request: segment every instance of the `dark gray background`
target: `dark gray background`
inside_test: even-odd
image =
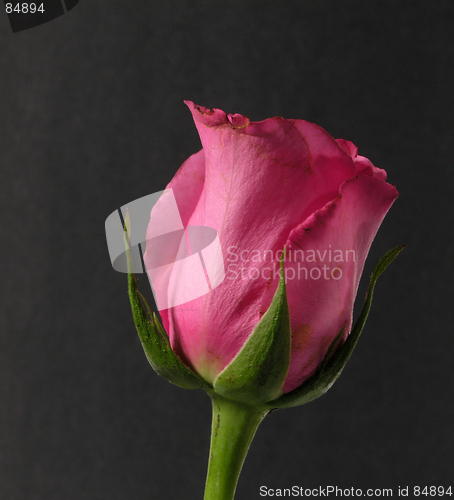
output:
[[[157,376],[145,361],[130,314],[125,277],[110,266],[104,231],[104,219],[120,205],[164,188],[184,160],[201,146],[183,98],[259,120],[275,115],[317,122],[334,136],[352,140],[378,167],[385,168],[401,195],[386,218],[371,251],[358,301],[361,305],[367,278],[378,258],[390,248],[403,243],[408,246],[379,282],[367,328],[342,377],[327,395],[306,406],[272,413],[261,426],[246,460],[236,498],[259,499],[259,485],[282,488],[292,486],[392,487],[422,485],[452,485],[454,449],[452,292],[453,274],[453,173],[454,3],[450,1],[293,0],[289,1],[82,1],[69,13],[45,25],[12,35],[6,14],[0,16],[0,256],[0,496],[1,500],[144,499],[202,499],[209,443],[210,403],[203,391],[183,391]]]

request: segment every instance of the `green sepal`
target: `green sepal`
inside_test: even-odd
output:
[[[281,274],[279,284],[270,306],[240,351],[227,367],[218,375],[213,384],[215,393],[232,400],[255,404],[269,402],[283,393],[282,388],[288,371],[290,360],[291,338],[290,319],[286,293],[286,288],[283,264],[283,259],[281,259]]]
[[[341,347],[336,350],[336,347],[344,332],[344,328],[340,331],[330,346],[320,366],[314,375],[306,381],[299,387],[270,403],[270,406],[274,408],[283,408],[297,406],[307,403],[321,396],[328,391],[340,375],[344,367],[351,355],[361,334],[369,313],[371,306],[375,284],[378,278],[396,257],[404,247],[404,245],[394,248],[386,253],[380,260],[372,273],[368,289],[366,295],[365,303],[358,319],[350,334]]]
[[[184,364],[172,349],[167,334],[157,318],[156,314],[152,313],[145,299],[138,289],[137,279],[133,273],[129,242],[130,224],[128,214],[125,220],[125,232],[124,236],[126,249],[128,269],[128,291],[134,320],[141,343],[147,359],[152,367],[158,374],[177,386],[188,389],[195,389],[209,387],[207,383]]]

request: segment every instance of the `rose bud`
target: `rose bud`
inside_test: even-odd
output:
[[[129,277],[130,295],[136,325],[147,357],[156,371],[177,385],[190,388],[203,387],[213,399],[215,433],[212,437],[212,448],[206,498],[215,498],[218,491],[231,491],[218,498],[232,498],[239,470],[252,437],[261,419],[272,409],[304,404],[326,392],[340,374],[354,347],[366,320],[376,279],[403,247],[397,247],[384,256],[373,273],[364,307],[356,326],[352,328],[353,307],[367,254],[382,221],[398,194],[395,187],[386,182],[386,172],[376,167],[366,158],[357,154],[357,148],[349,141],[333,138],[321,127],[303,120],[275,118],[254,122],[238,114],[230,115],[218,109],[212,110],[187,102],[204,147],[184,163],[166,188],[172,190],[185,232],[192,227],[207,227],[216,230],[225,275],[209,291],[189,301],[159,309],[162,323],[144,308],[132,272]],[[155,228],[165,220],[168,207],[164,201],[155,205],[151,213],[144,259],[155,293],[167,300],[189,285],[177,271],[156,272],[153,260]],[[237,443],[235,452],[227,451],[229,441]],[[238,455],[229,459],[237,465],[225,464],[225,455]],[[205,262],[206,278],[211,278],[208,266]]]

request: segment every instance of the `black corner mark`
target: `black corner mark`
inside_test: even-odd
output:
[[[28,1],[4,0],[4,7],[9,19],[13,33],[29,29],[55,19],[76,6],[80,0],[40,0]]]
[[[64,0],[64,2],[66,6],[66,11],[69,11],[76,6],[79,2],[79,0]]]

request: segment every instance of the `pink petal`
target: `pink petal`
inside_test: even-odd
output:
[[[194,211],[199,199],[204,185],[205,173],[205,158],[203,149],[186,160],[166,188],[171,188],[176,201],[183,226],[186,227],[191,216]],[[168,220],[167,206],[158,200],[151,213],[150,220],[147,232],[147,241],[155,236],[154,232],[156,227],[160,227],[164,221]],[[165,329],[169,334],[172,343],[173,341],[173,332],[169,327],[168,310],[161,310],[160,315]],[[147,250],[144,255],[144,261],[147,269],[153,268],[152,263],[153,257],[150,253],[149,245],[147,245]]]
[[[351,141],[343,139],[336,139],[336,141],[341,148],[354,159],[355,158],[356,158],[358,153],[358,149]]]
[[[330,344],[343,327],[347,328],[345,335],[351,330],[353,306],[365,260],[374,237],[384,217],[398,194],[394,187],[377,178],[360,175],[344,183],[340,190],[340,196],[328,203],[291,232],[287,245],[291,261],[285,263],[287,277],[287,289],[293,336],[291,364],[284,388],[287,393],[297,387],[314,372],[322,360]],[[305,253],[303,262],[301,252],[295,254],[295,250],[301,250]],[[316,262],[309,261],[315,253]],[[309,274],[305,279],[304,266]],[[299,262],[294,262],[295,256],[299,256]],[[291,279],[293,269],[296,277]]]
[[[343,139],[336,139],[338,144],[346,153],[350,155],[354,162],[356,169],[357,174],[363,175],[367,175],[375,177],[385,181],[387,176],[386,171],[374,166],[370,160],[363,156],[358,156],[358,148],[350,141]]]

